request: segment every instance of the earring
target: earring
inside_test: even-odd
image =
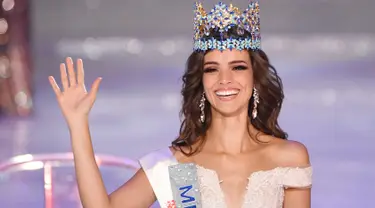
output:
[[[253,106],[252,117],[254,120],[257,116],[257,107],[259,103],[259,96],[258,92],[256,88],[254,88],[253,97],[253,102],[254,100]]]
[[[204,112],[206,97],[205,99],[205,94],[203,91],[202,95],[199,105],[199,107],[201,111],[200,119],[201,123],[204,123],[205,119],[205,112]]]

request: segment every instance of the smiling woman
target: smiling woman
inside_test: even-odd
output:
[[[87,93],[84,83],[84,76],[82,59],[77,62],[77,77],[71,59],[67,59],[68,74],[63,63],[60,67],[62,80],[63,93],[58,87],[54,79],[50,76],[50,82],[56,94],[61,108],[70,128],[78,185],[82,202],[86,208],[148,207],[157,199],[162,208],[186,207],[221,208],[231,207],[272,208],[310,208],[311,169],[307,150],[303,144],[286,140],[287,135],[279,126],[277,121],[284,97],[281,80],[265,54],[260,48],[259,4],[253,1],[242,14],[235,6],[218,3],[210,13],[205,12],[201,4],[197,3],[195,9],[195,22],[194,49],[187,62],[187,68],[183,78],[182,94],[183,98],[181,113],[183,120],[178,138],[172,142],[172,146],[149,153],[139,160],[142,168],[127,182],[108,197],[94,158],[87,117],[95,100],[101,78],[95,81],[91,91]]]
[[[211,50],[204,52],[195,51],[190,56],[187,63],[187,68],[183,77],[184,86],[182,90],[183,100],[182,114],[184,120],[180,135],[173,143],[175,147],[193,145],[197,143],[204,143],[205,137],[200,137],[207,129],[210,126],[213,114],[231,116],[235,116],[240,113],[247,114],[250,119],[249,122],[258,130],[263,133],[284,139],[287,139],[287,134],[280,128],[277,120],[281,109],[284,96],[282,82],[275,69],[270,63],[268,57],[261,49],[256,50]],[[239,38],[249,36],[246,32],[242,36],[237,33],[237,27],[232,27],[225,35],[229,38]],[[204,104],[203,113],[204,111],[205,122],[200,122],[200,118],[202,113],[201,108]],[[209,38],[220,36],[219,32],[213,32]],[[187,155],[193,155],[197,149],[191,152],[186,152],[182,150]],[[202,102],[201,106],[196,104]]]

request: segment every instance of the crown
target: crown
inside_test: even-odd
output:
[[[201,2],[196,2],[194,10],[195,15],[194,22],[194,51],[203,51],[218,49],[216,50],[234,49],[241,50],[248,49],[255,50],[260,49],[261,42],[260,29],[259,2],[250,2],[246,10],[242,12],[231,4],[229,6],[221,2],[215,5],[213,9],[208,14],[204,9]],[[225,33],[235,28],[238,36],[234,38],[232,37],[226,38]],[[209,37],[212,32],[220,33],[220,37]]]

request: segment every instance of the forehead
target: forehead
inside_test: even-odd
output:
[[[230,50],[229,49],[221,51],[217,50],[213,50],[209,52],[205,55],[204,60],[205,62],[212,61],[222,63],[227,63],[236,60],[241,60],[246,62],[250,62],[249,52],[245,50],[239,51],[241,50]]]

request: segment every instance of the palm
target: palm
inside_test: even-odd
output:
[[[79,86],[75,87],[71,87],[66,90],[62,93],[63,95],[58,100],[59,103],[63,111],[66,111],[74,113],[77,112],[82,112],[87,113],[91,107],[91,103],[88,97],[88,93],[87,92],[84,88],[84,86]]]
[[[101,78],[96,79],[92,86],[91,92],[87,92],[84,81],[84,72],[82,60],[79,59],[77,62],[77,70],[75,71],[73,66],[73,62],[71,58],[67,58],[66,63],[60,65],[61,80],[63,91],[61,91],[54,78],[49,76],[50,83],[57,97],[58,102],[61,109],[65,117],[68,121],[77,119],[79,117],[81,118],[87,116],[95,100]],[[67,65],[68,73],[66,67]]]

